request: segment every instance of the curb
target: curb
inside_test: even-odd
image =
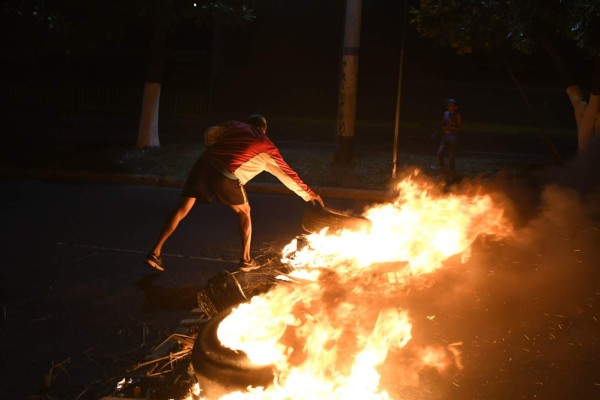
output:
[[[73,171],[18,168],[14,167],[0,167],[0,177],[7,179],[28,179],[50,181],[85,182],[100,184],[129,184],[178,188],[183,188],[186,179],[179,178],[129,174]],[[331,187],[311,186],[312,189],[324,198],[355,200],[371,202],[386,202],[391,201],[397,196],[391,191]],[[249,193],[285,195],[293,195],[291,191],[282,184],[260,183],[254,183],[250,182],[244,186]]]

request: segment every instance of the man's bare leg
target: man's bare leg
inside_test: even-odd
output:
[[[196,199],[188,197],[181,197],[176,207],[169,215],[166,219],[157,241],[151,252],[156,256],[160,257],[163,245],[176,229],[180,221],[185,218],[195,203]]]
[[[238,215],[239,223],[240,235],[243,249],[242,256],[243,261],[251,261],[251,255],[250,251],[251,247],[252,225],[251,218],[251,211],[249,203],[246,203],[241,205],[231,205],[232,210]]]

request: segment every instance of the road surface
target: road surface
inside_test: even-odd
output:
[[[44,375],[51,375],[54,390],[62,390],[65,398],[75,398],[88,384],[123,372],[106,360],[125,360],[143,343],[154,344],[174,330],[196,305],[196,293],[213,277],[224,270],[235,271],[241,253],[236,218],[228,208],[216,203],[195,207],[164,248],[165,273],[159,274],[141,262],[157,235],[165,216],[176,203],[181,189],[145,186],[61,183],[4,180],[0,183],[2,219],[0,230],[3,242],[2,261],[0,265],[0,314],[1,330],[0,387],[4,398],[24,399],[43,390]],[[302,216],[307,204],[297,196],[250,194],[254,224],[253,247],[255,252],[271,247],[280,249],[300,233]],[[352,202],[336,201],[339,206],[353,207]]]
[[[0,343],[0,386],[4,399],[24,399],[43,392],[44,380],[52,383],[52,397],[60,399],[88,399],[90,394],[80,397],[92,384],[121,378],[137,350],[170,334],[196,304],[196,295],[209,279],[224,270],[234,270],[240,253],[235,218],[227,208],[216,204],[196,207],[164,249],[167,271],[159,275],[141,262],[161,226],[164,217],[177,200],[179,189],[129,185],[57,183],[3,180],[0,184],[3,250],[0,266]],[[597,202],[590,214],[572,192],[554,187],[545,196],[545,207],[517,232],[515,243],[491,243],[475,248],[468,264],[453,263],[430,277],[431,286],[407,288],[396,300],[401,307],[408,307],[413,323],[413,348],[430,343],[459,348],[462,367],[442,375],[429,369],[416,376],[419,386],[406,386],[403,368],[408,365],[404,353],[389,354],[381,381],[393,390],[393,398],[414,400],[511,399],[600,399],[600,343],[598,339],[600,299],[598,256]],[[306,203],[294,196],[250,194],[254,220],[254,250],[280,248],[301,233],[301,222]],[[364,205],[342,200],[326,201],[330,207],[357,210]],[[527,198],[515,196],[520,203]]]

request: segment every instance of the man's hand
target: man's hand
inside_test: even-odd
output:
[[[324,207],[324,203],[320,195],[316,194],[315,194],[308,200],[314,205],[316,205],[317,202],[321,207]]]

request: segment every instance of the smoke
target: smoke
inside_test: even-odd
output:
[[[501,208],[512,229],[498,229],[502,237],[481,236],[473,243],[471,256],[465,263],[458,256],[445,260],[442,267],[429,274],[409,276],[397,273],[406,269],[406,264],[393,262],[374,264],[355,273],[343,265],[322,272],[317,282],[302,287],[293,292],[275,289],[269,295],[281,294],[280,299],[272,304],[289,304],[295,321],[283,335],[291,366],[300,366],[313,359],[323,374],[350,374],[357,351],[369,343],[371,332],[392,326],[382,323],[405,310],[412,325],[411,340],[404,346],[393,346],[381,368],[381,384],[394,398],[433,399],[464,398],[543,398],[547,399],[588,398],[600,387],[592,371],[600,369],[600,346],[596,337],[600,326],[600,248],[598,179],[595,175],[599,158],[588,155],[544,176],[497,176],[493,179],[465,181],[447,190],[465,197],[486,194]],[[435,198],[448,194],[432,182],[429,189]],[[490,221],[496,221],[488,210],[480,224],[488,227]],[[413,239],[421,226],[411,226],[407,240]],[[423,356],[428,352],[431,364],[424,365]],[[435,351],[445,353],[446,357],[434,358]],[[470,202],[464,201],[457,209],[469,207]],[[331,332],[324,342],[319,342],[325,332]]]
[[[600,326],[600,170],[600,141],[596,141],[588,153],[544,174],[512,176],[502,174],[483,180],[466,180],[446,191],[465,195],[488,194],[504,211],[504,215],[513,227],[512,235],[505,237],[481,237],[473,244],[471,258],[464,264],[457,256],[445,261],[444,267],[421,279],[425,284],[412,281],[410,289],[395,298],[399,305],[409,311],[413,325],[413,338],[404,353],[391,355],[383,377],[384,385],[400,399],[403,392],[420,399],[425,388],[429,398],[598,398],[598,381],[589,371],[600,368],[600,345],[597,336]],[[450,368],[443,374],[426,370],[419,373],[419,390],[410,392],[400,382],[397,371],[407,371],[408,352],[425,345],[447,346],[459,342],[465,369]]]
[[[465,370],[451,378],[456,387],[444,388],[448,380],[428,382],[432,391],[441,391],[440,398],[451,394],[457,398],[596,398],[599,394],[597,378],[590,371],[600,368],[600,346],[597,336],[600,326],[600,209],[600,147],[598,139],[588,153],[538,177],[511,177],[499,175],[492,180],[464,182],[455,190],[465,192],[482,190],[492,195],[497,204],[501,204],[514,228],[511,238],[481,238],[473,244],[472,256],[465,265],[456,260],[448,260],[448,265],[431,275],[436,283],[425,290],[412,292],[408,299],[413,319],[414,343],[421,341],[448,343],[461,341]]]
[[[549,171],[540,184],[522,186],[512,183],[510,189],[503,192],[509,195],[506,199],[517,229],[511,242],[505,245],[511,249],[506,255],[522,266],[514,269],[515,277],[520,283],[513,288],[522,297],[530,297],[534,295],[545,300],[545,304],[554,309],[574,310],[580,308],[586,297],[594,294],[600,266],[600,216],[599,212],[600,176],[597,172],[600,165],[600,141],[596,140],[588,153],[573,160],[560,169]],[[522,293],[529,292],[529,296]]]

